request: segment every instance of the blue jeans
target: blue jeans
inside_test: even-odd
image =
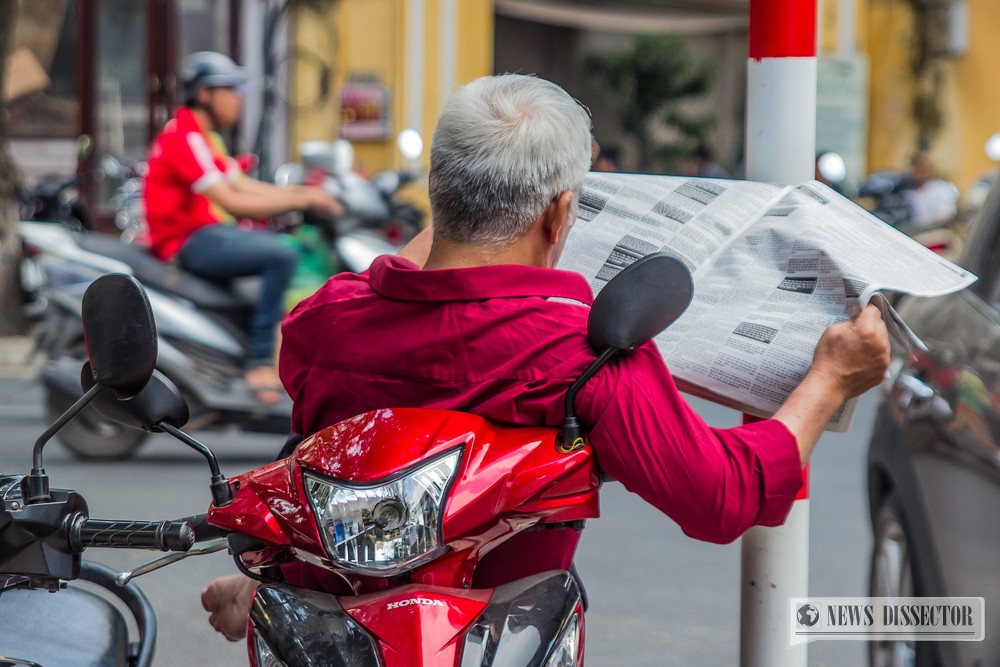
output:
[[[186,270],[212,280],[222,280],[259,275],[262,279],[261,289],[252,320],[247,368],[274,364],[275,333],[284,313],[284,296],[297,266],[298,256],[294,250],[282,244],[273,232],[243,230],[227,224],[211,224],[199,229],[191,235],[181,248],[178,257],[180,265]]]

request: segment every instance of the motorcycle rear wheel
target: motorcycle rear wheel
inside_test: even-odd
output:
[[[105,417],[92,407],[87,407],[61,429],[57,434],[57,439],[77,457],[87,460],[120,460],[132,457],[148,435],[147,432],[119,424]],[[49,389],[46,393],[46,405],[48,422],[53,422],[74,403],[76,399],[61,392]]]

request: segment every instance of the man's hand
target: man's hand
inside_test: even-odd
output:
[[[232,642],[238,641],[246,637],[247,621],[252,600],[258,586],[258,582],[242,574],[219,577],[211,582],[201,593],[201,600],[203,608],[210,613],[209,620],[210,625]]]
[[[783,422],[797,440],[802,464],[807,463],[815,446],[827,423],[842,403],[877,385],[883,378],[890,360],[890,352],[887,329],[876,306],[869,304],[855,319],[829,326],[824,332],[816,346],[811,367],[802,382],[774,415],[774,419]]]
[[[338,216],[344,214],[344,209],[341,203],[336,199],[326,194],[321,188],[310,186],[302,186],[302,194],[306,203],[303,208],[311,209],[318,213],[333,216]]]
[[[868,304],[856,319],[832,325],[825,330],[815,349],[811,371],[828,377],[835,387],[839,388],[843,396],[842,402],[856,396],[877,385],[883,378],[890,360],[890,354],[887,329],[876,306]]]

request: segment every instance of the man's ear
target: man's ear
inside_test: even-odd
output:
[[[554,245],[559,244],[565,237],[570,227],[574,221],[569,219],[574,195],[572,191],[565,191],[552,200],[543,214],[543,226],[548,242]]]

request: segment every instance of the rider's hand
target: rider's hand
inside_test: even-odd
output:
[[[855,319],[829,326],[822,335],[814,351],[812,366],[801,383],[774,415],[774,419],[783,423],[796,439],[802,465],[807,463],[826,424],[844,402],[877,385],[883,378],[890,360],[890,352],[887,329],[876,306],[868,304]]]
[[[343,205],[336,199],[326,194],[321,188],[309,186],[304,186],[303,190],[306,200],[305,208],[311,209],[321,214],[325,214],[331,216],[338,216],[344,213]]]
[[[878,308],[869,303],[855,319],[829,326],[824,332],[815,348],[811,371],[824,376],[843,396],[843,401],[852,398],[877,385],[883,379],[890,360],[890,350],[887,330]]]

